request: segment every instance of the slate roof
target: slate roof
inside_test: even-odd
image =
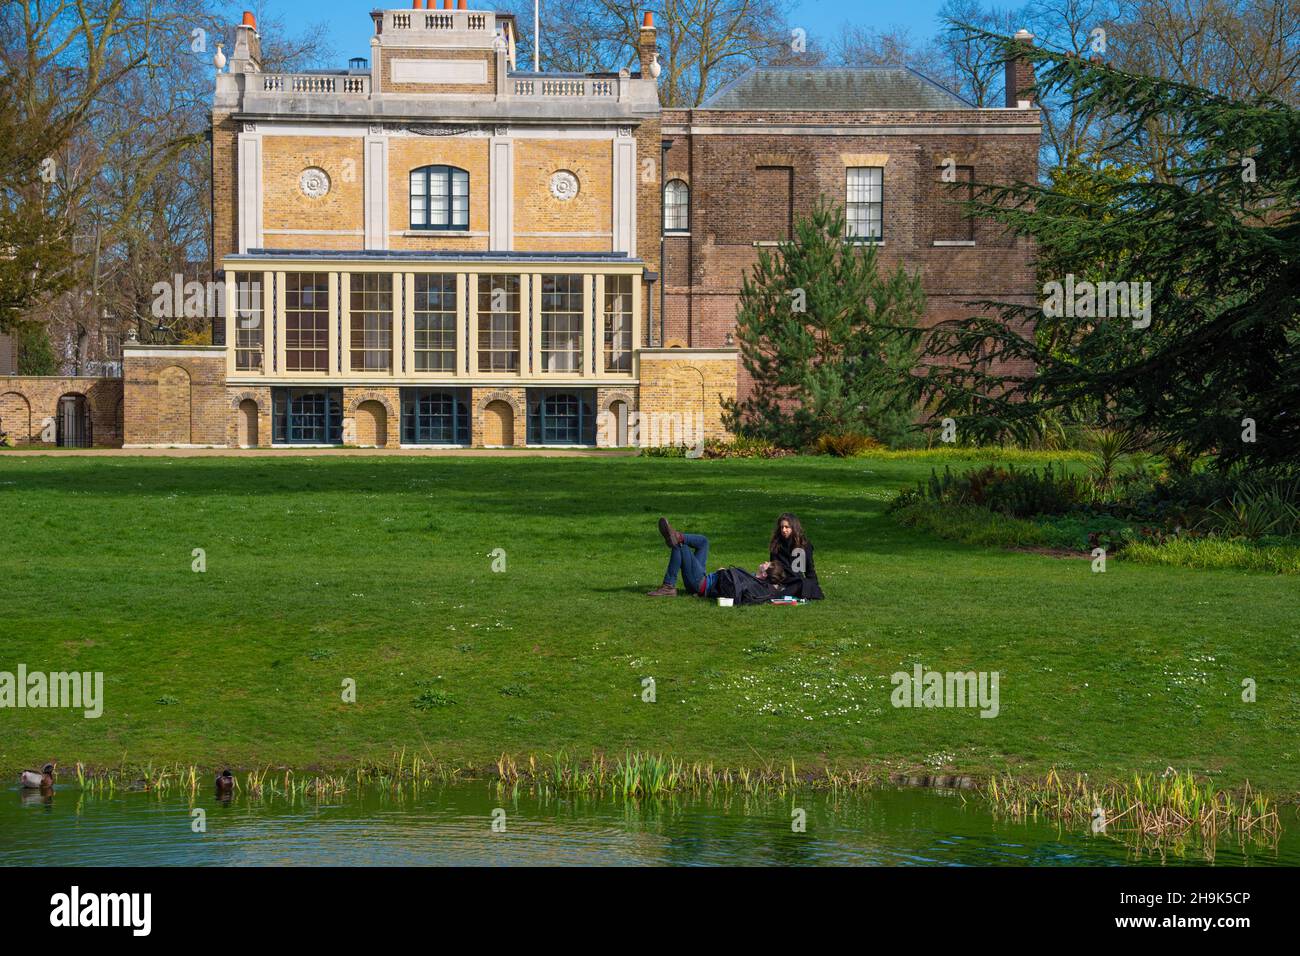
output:
[[[973,109],[973,105],[908,66],[862,68],[755,67],[712,95],[698,109],[742,110]]]

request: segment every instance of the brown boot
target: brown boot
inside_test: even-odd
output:
[[[665,584],[654,590],[647,592],[647,596],[656,597],[673,597],[677,596],[677,590],[675,586]]]
[[[673,528],[665,517],[659,518],[659,529],[661,534],[664,538],[667,546],[671,548],[684,544],[684,535]]]

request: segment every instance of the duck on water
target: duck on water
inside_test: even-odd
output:
[[[56,766],[52,763],[47,763],[40,772],[25,769],[20,775],[20,784],[25,789],[33,789],[48,790],[53,789]]]

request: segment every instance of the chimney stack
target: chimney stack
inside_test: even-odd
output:
[[[644,14],[643,23],[639,33],[638,46],[641,78],[646,79],[651,78],[651,67],[657,51],[657,34],[654,24],[652,12],[648,11]]]
[[[230,60],[230,73],[256,73],[262,70],[260,36],[257,31],[256,18],[252,12],[244,11],[241,23],[237,26],[234,46]]]
[[[1035,105],[1031,88],[1035,81],[1033,65],[1023,53],[1006,60],[1005,69],[1005,104],[1007,108],[1029,109]],[[1032,48],[1034,35],[1025,29],[1021,29],[1013,36],[1016,42]]]

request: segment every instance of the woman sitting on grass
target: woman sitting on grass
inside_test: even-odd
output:
[[[768,563],[761,565],[757,575],[752,575],[740,568],[730,567],[711,573],[707,571],[709,540],[705,535],[685,534],[672,528],[666,518],[659,518],[659,530],[672,553],[665,573],[663,586],[647,593],[651,597],[676,596],[678,574],[682,576],[687,593],[705,597],[733,597],[737,603],[760,603],[782,595],[782,586],[785,576],[779,565]]]
[[[791,513],[783,513],[778,519],[770,541],[769,552],[772,565],[779,567],[783,573],[786,596],[811,600],[822,600],[824,596],[819,584],[813,560],[813,547],[796,516]]]

